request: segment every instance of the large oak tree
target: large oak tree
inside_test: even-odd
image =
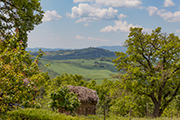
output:
[[[160,117],[165,109],[169,104],[178,94],[180,86],[180,41],[179,37],[174,35],[173,33],[168,35],[161,33],[161,28],[159,27],[151,32],[153,33],[144,33],[142,28],[130,28],[129,40],[128,38],[125,42],[127,49],[126,53],[120,52],[116,52],[117,57],[114,61],[116,66],[118,70],[124,72],[122,75],[122,81],[121,83],[124,88],[129,91],[135,95],[144,95],[150,98],[154,104],[153,117]]]

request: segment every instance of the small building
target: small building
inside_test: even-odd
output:
[[[70,90],[70,92],[72,92],[76,94],[78,99],[79,99],[81,104],[77,109],[76,107],[75,113],[79,115],[86,115],[84,116],[91,115],[95,115],[96,113],[96,107],[98,103],[99,99],[97,94],[96,91],[82,86],[76,86],[68,85],[68,87]],[[64,111],[64,113],[69,114],[70,114],[70,112]]]

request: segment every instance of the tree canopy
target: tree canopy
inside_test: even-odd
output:
[[[163,112],[169,104],[177,95],[179,91],[180,85],[180,41],[179,37],[174,35],[173,33],[168,35],[161,33],[161,28],[159,27],[151,32],[153,33],[144,33],[142,28],[131,28],[130,31],[129,38],[125,42],[125,47],[127,47],[126,53],[120,52],[116,52],[117,57],[114,61],[116,66],[119,71],[124,72],[121,76],[122,80],[121,85],[122,83],[123,88],[135,95],[144,95],[150,98],[154,104],[153,115],[155,117],[160,117]]]
[[[25,48],[27,45],[27,32],[29,32],[34,29],[34,27],[42,22],[43,14],[45,12],[43,12],[39,1],[41,0],[1,0],[0,3],[0,39],[8,41],[7,40],[12,37],[13,33],[18,32],[19,32],[19,40],[22,40],[24,43]]]
[[[0,41],[0,113],[3,112],[7,112],[5,111],[10,110],[15,103],[20,104],[28,100],[33,102],[33,100],[37,94],[36,89],[34,85],[36,81],[34,81],[28,80],[34,75],[38,75],[39,72],[38,67],[38,58],[43,54],[39,54],[33,61],[31,54],[24,50],[23,43],[22,41],[19,41],[18,36],[14,37],[10,39],[8,44],[5,44],[9,47],[4,47],[4,42]],[[12,46],[16,45],[17,47],[16,48],[12,47]]]

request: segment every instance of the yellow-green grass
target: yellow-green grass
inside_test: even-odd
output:
[[[63,60],[47,60],[43,59],[39,61],[45,65],[49,63],[50,63],[50,66],[48,67],[47,68],[56,72],[60,74],[66,73],[71,74],[77,74],[81,75],[85,78],[90,79],[101,80],[107,78],[107,79],[111,79],[111,74],[115,74],[119,72],[115,69],[114,63],[106,61],[100,61],[100,59],[88,59],[90,60],[85,59],[81,59]],[[105,66],[100,66],[100,64],[104,65]]]
[[[28,109],[22,109],[10,111],[5,114],[4,115],[0,114],[0,120],[2,119],[3,120],[25,120],[23,119],[28,120],[86,120],[85,118],[81,117],[74,117],[70,115],[61,114],[57,112],[54,112],[50,110],[40,109],[34,109],[30,108]]]
[[[147,117],[149,118],[143,117],[140,118],[136,117],[131,117],[131,120],[180,120],[180,118],[173,117],[172,119],[167,117],[163,117],[155,118]],[[115,116],[111,116],[106,119],[107,120],[130,120],[130,118],[128,117],[119,117]]]
[[[1,112],[0,116],[0,120],[20,120],[24,119],[33,120],[103,120],[103,116],[99,117],[95,115],[85,116],[77,116],[77,115],[73,117],[74,116],[69,115],[61,114],[60,113],[45,109],[36,109],[30,108],[28,109],[21,109],[10,111],[6,113],[2,114]],[[138,118],[132,117],[131,120],[180,120],[180,118],[171,118],[173,119],[166,117],[162,117],[154,119],[150,118]],[[111,117],[106,117],[106,120],[130,120],[130,118],[128,117],[123,117],[113,116],[109,116]]]

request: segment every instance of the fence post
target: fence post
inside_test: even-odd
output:
[[[146,116],[148,119],[148,103],[146,103],[146,113],[147,111]]]
[[[129,118],[129,120],[131,120],[131,113],[132,111],[130,106]]]
[[[173,116],[173,112],[171,110],[171,120],[172,120]]]

